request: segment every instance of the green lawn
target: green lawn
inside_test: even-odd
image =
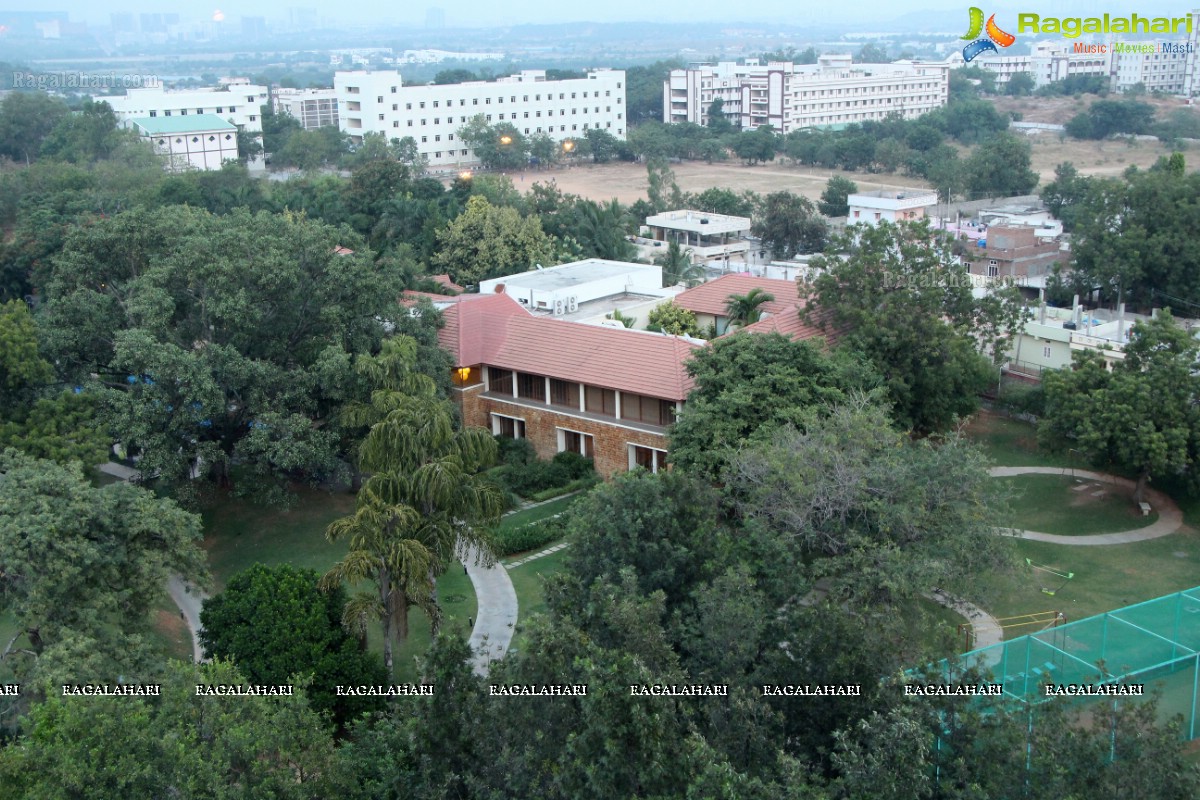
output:
[[[518,599],[518,622],[512,646],[521,649],[524,645],[524,628],[523,623],[535,614],[545,612],[544,583],[545,579],[564,570],[565,549],[563,549],[509,570],[509,575]]]
[[[1156,511],[1145,517],[1133,502],[1131,491],[1104,482],[1082,481],[1066,476],[1050,475],[1023,475],[997,479],[1014,490],[1012,527],[1059,535],[1079,535],[1112,533],[1145,527],[1158,519]],[[1104,491],[1103,497],[1095,497],[1093,492]]]
[[[168,593],[164,591],[152,610],[153,630],[159,646],[166,657],[187,662],[192,661],[193,655],[191,634],[181,616],[179,609],[170,597]]]
[[[982,582],[992,598],[986,609],[998,618],[1055,610],[1064,612],[1069,620],[1075,620],[1200,585],[1200,534],[1185,528],[1177,533],[1150,541],[1121,545],[1079,547],[1021,540],[1015,544],[1020,557],[1062,573],[1074,573],[1074,578],[1064,584],[1063,579],[1045,572],[1022,567],[1015,576],[982,576]],[[1057,590],[1054,596],[1043,594],[1042,587]],[[1032,632],[1024,628],[1015,634]]]
[[[216,591],[220,591],[231,576],[257,563],[274,565],[286,563],[325,572],[346,554],[346,543],[331,544],[325,539],[324,532],[329,523],[352,512],[355,498],[348,494],[303,488],[297,490],[297,501],[286,511],[230,497],[209,503],[203,512],[205,536],[203,545],[208,554]],[[470,633],[468,621],[477,615],[476,598],[469,579],[456,563],[438,581],[438,590],[447,629],[461,632],[465,639]],[[397,680],[413,681],[417,675],[415,659],[427,650],[430,639],[429,621],[415,609],[410,615],[409,641],[394,654]],[[368,630],[368,642],[373,651],[382,653],[382,637],[378,624],[373,623]],[[369,586],[350,587],[356,591],[366,591]]]
[[[500,527],[505,528],[512,528],[519,527],[562,513],[577,499],[579,495],[570,496],[556,499],[535,507],[521,510],[507,515],[501,520]]]
[[[1069,458],[1066,454],[1046,453],[1038,449],[1035,427],[1030,424],[984,411],[972,418],[965,430],[967,436],[983,447],[995,464],[1002,466],[1032,466],[1085,467],[1088,466],[1077,458]]]

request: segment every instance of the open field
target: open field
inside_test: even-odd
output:
[[[1101,100],[1116,100],[1125,99],[1118,95],[1110,95],[1106,97],[1090,94],[1076,96],[1040,97],[1027,96],[1021,97],[996,96],[988,98],[1002,114],[1016,113],[1021,115],[1021,121],[1064,125],[1074,116],[1087,110],[1094,101]],[[1149,94],[1134,98],[1155,108],[1156,116],[1161,119],[1175,109],[1188,107],[1186,101],[1173,97],[1159,97]]]
[[[1059,135],[1052,133],[1041,133],[1029,139],[1032,146],[1031,167],[1041,176],[1041,186],[1054,179],[1054,167],[1065,161],[1072,162],[1080,174],[1108,177],[1120,176],[1128,166],[1135,165],[1143,169],[1149,168],[1162,156],[1171,154],[1171,147],[1156,141],[1122,141],[1118,140],[1086,141],[1067,139],[1059,140]]]
[[[1157,512],[1144,516],[1133,501],[1131,491],[1108,483],[1086,480],[1077,480],[1067,476],[1030,474],[997,479],[1014,490],[1012,527],[1059,535],[1083,535],[1112,533],[1145,527],[1158,520]]]

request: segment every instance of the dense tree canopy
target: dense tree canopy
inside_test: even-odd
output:
[[[809,314],[812,321],[846,329],[840,344],[865,356],[882,375],[894,415],[902,426],[921,432],[942,431],[978,408],[978,395],[995,373],[982,351],[999,360],[1007,350],[1007,342],[1022,318],[1016,289],[974,298],[966,266],[953,256],[948,242],[938,237],[926,223],[883,223],[873,227],[862,225],[851,227],[831,248],[849,255],[817,257],[812,264],[823,270],[810,289]]]
[[[804,197],[785,191],[770,193],[765,197],[753,224],[752,232],[762,240],[763,245],[771,249],[776,258],[787,259],[798,253],[813,253],[823,251],[828,239],[828,223],[817,212],[811,201]]]
[[[338,250],[362,247],[353,234],[295,216],[236,211],[225,218],[183,207],[128,212],[74,232],[53,265],[44,313],[47,351],[68,379],[88,383],[97,374],[102,420],[115,438],[142,455],[142,474],[171,484],[184,480],[195,463],[225,479],[235,458],[263,479],[326,475],[336,468],[334,437],[320,426],[339,398],[327,389],[348,366],[348,355],[378,346],[385,319],[393,315],[400,280],[373,264],[366,253]]]
[[[432,266],[446,270],[454,281],[463,285],[475,284],[484,279],[508,275],[532,269],[537,264],[550,265],[555,252],[554,242],[545,233],[537,216],[523,216],[513,208],[493,206],[485,197],[470,197],[464,212],[438,233],[439,250],[432,258]]]

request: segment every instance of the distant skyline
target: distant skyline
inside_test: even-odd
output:
[[[886,0],[866,0],[853,4],[820,4],[783,0],[757,0],[734,6],[725,0],[661,0],[650,5],[641,0],[611,0],[601,3],[550,3],[543,0],[514,0],[501,4],[479,0],[399,4],[374,0],[350,4],[277,0],[205,0],[201,2],[154,3],[149,0],[114,0],[100,4],[83,0],[38,0],[17,7],[27,10],[68,11],[72,19],[98,25],[108,24],[110,13],[177,13],[190,20],[210,19],[219,8],[227,23],[236,24],[241,16],[261,16],[280,21],[288,19],[289,8],[315,8],[318,18],[339,19],[349,23],[401,23],[424,29],[427,11],[432,7],[444,10],[446,27],[494,27],[515,24],[581,22],[661,22],[680,21],[724,23],[733,26],[768,22],[801,26],[806,23],[824,25],[840,23],[884,31],[886,22],[912,14],[947,13],[947,29],[954,29],[955,15],[965,17],[967,7],[973,4],[1014,21],[1018,12],[1037,13],[1048,16],[1095,16],[1105,13],[1125,15],[1135,11],[1141,15],[1182,16],[1200,2],[1179,4],[1155,0],[1101,5],[1083,0],[1052,2],[982,2],[978,0],[921,0],[897,3]]]

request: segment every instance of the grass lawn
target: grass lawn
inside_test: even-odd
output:
[[[347,550],[346,543],[330,544],[324,535],[327,524],[353,511],[354,496],[300,487],[295,504],[286,511],[230,497],[209,503],[203,513],[205,535],[203,545],[207,552],[216,592],[221,590],[232,575],[257,563],[272,565],[287,563],[294,566],[311,568],[323,573],[344,556]],[[476,600],[472,585],[460,566],[455,563],[438,579],[438,590],[447,629],[460,631],[465,639],[471,633],[467,621],[477,616]],[[408,640],[394,655],[397,681],[414,681],[417,674],[415,659],[427,650],[430,639],[430,623],[418,610],[410,612],[410,632]],[[372,651],[382,653],[382,637],[378,624],[372,623],[368,629],[368,641]],[[351,587],[354,591],[368,590],[367,585]]]
[[[1145,527],[1158,519],[1156,511],[1145,517],[1133,503],[1131,491],[1107,483],[1087,480],[1082,482],[1068,476],[1048,475],[1022,475],[997,479],[1014,490],[1012,527],[1059,535],[1079,535],[1112,533]],[[1103,496],[1095,497],[1096,492],[1103,492]]]
[[[152,610],[152,624],[154,632],[166,657],[191,663],[193,656],[192,641],[191,636],[178,608],[165,590]]]
[[[545,579],[563,570],[566,550],[564,549],[524,564],[509,571],[509,575],[514,587],[518,600],[518,622],[512,646],[521,649],[524,645],[524,628],[522,623],[536,613],[545,612],[544,583]]]
[[[1200,534],[1186,528],[1168,536],[1144,542],[1109,546],[1077,547],[1022,540],[1015,541],[1019,556],[1062,573],[1074,573],[1074,578],[1063,585],[1063,579],[1054,575],[1022,566],[1015,576],[988,575],[981,580],[993,598],[985,608],[997,618],[1054,610],[1065,612],[1068,622],[1200,585]],[[1057,589],[1055,596],[1044,595],[1042,588]],[[1024,627],[1014,631],[1012,635],[1034,632]]]
[[[558,498],[533,508],[524,509],[507,515],[501,520],[500,528],[516,528],[562,513],[580,496],[572,495],[566,497]]]
[[[997,466],[1033,466],[1076,467],[1087,468],[1087,464],[1076,458],[1068,458],[1067,454],[1047,453],[1038,449],[1035,427],[1028,423],[1008,418],[986,411],[982,411],[973,417],[965,429],[965,434],[981,446]]]

